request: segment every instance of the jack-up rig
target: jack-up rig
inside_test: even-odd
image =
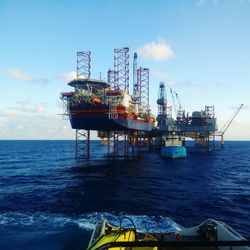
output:
[[[170,91],[172,99],[172,105],[169,104],[165,88],[165,83],[161,81],[159,88],[159,93],[157,102],[158,106],[158,114],[157,118],[159,131],[162,133],[162,145],[161,150],[162,156],[170,158],[180,158],[186,156],[185,141],[186,138],[190,138],[194,140],[195,144],[195,148],[204,151],[214,151],[215,147],[215,136],[221,136],[221,147],[223,147],[224,141],[224,135],[236,116],[243,106],[243,104],[241,104],[237,107],[232,116],[219,132],[215,115],[214,106],[205,106],[205,109],[200,111],[193,111],[191,117],[186,113],[182,106],[177,93],[170,88]],[[172,112],[172,108],[174,109],[175,119]],[[176,100],[178,104],[178,109],[176,106]]]
[[[137,68],[137,53],[134,54],[133,75],[133,95],[129,95],[129,48],[114,49],[114,69],[110,69],[107,74],[107,81],[94,79],[91,78],[91,53],[82,51],[77,53],[77,78],[67,84],[75,89],[73,92],[65,92],[60,95],[64,103],[64,115],[68,115],[72,128],[76,130],[76,148],[75,152],[76,158],[90,158],[90,130],[98,131],[98,136],[107,142],[108,155],[115,157],[126,157],[130,154],[136,152],[139,144],[148,144],[148,137],[144,135],[153,129],[155,123],[155,119],[152,115],[149,106],[149,69],[141,67]]]
[[[90,130],[97,131],[101,141],[107,143],[107,155],[115,158],[120,157],[125,158],[136,154],[141,147],[147,148],[152,145],[161,147],[161,152],[163,156],[170,158],[186,157],[185,138],[190,138],[194,140],[196,148],[201,148],[207,151],[213,151],[215,147],[215,136],[220,136],[222,147],[224,142],[224,134],[244,104],[242,104],[238,107],[232,117],[218,133],[217,122],[215,117],[214,106],[205,106],[204,110],[192,112],[191,116],[183,110],[178,94],[170,88],[172,106],[167,99],[166,87],[164,82],[160,82],[158,98],[157,101],[158,107],[157,126],[156,120],[151,113],[149,102],[149,68],[137,67],[137,53],[134,53],[133,62],[133,93],[129,95],[129,48],[125,47],[124,48],[114,49],[114,68],[107,71],[107,81],[91,78],[91,51],[83,51],[77,52],[77,68],[76,78],[67,84],[75,89],[70,92],[65,92],[61,93],[64,109],[63,114],[69,118],[72,128],[76,130],[76,137],[75,158],[90,158]]]

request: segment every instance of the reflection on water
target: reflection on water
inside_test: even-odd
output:
[[[173,220],[177,223],[188,227],[198,224],[208,218],[215,218],[226,222],[246,237],[249,232],[250,210],[250,187],[249,183],[250,175],[250,155],[250,142],[226,142],[224,150],[219,150],[211,154],[190,153],[186,159],[171,161],[164,160],[157,151],[142,154],[138,159],[116,160],[105,158],[106,148],[98,142],[92,142],[92,155],[97,156],[90,161],[75,161],[74,156],[74,141],[0,141],[0,167],[1,171],[0,180],[0,223],[7,232],[22,231],[32,242],[32,238],[42,224],[48,225],[38,233],[39,237],[43,237],[44,231],[50,232],[50,230],[57,234],[63,231],[71,230],[71,236],[78,235],[79,231],[85,235],[89,235],[89,230],[100,216],[108,216],[114,221],[119,215],[131,215],[142,228],[154,225],[155,229],[170,226],[169,221]],[[61,227],[53,228],[53,224],[60,224],[60,218],[67,222]],[[1,237],[4,243],[8,237],[3,233]]]

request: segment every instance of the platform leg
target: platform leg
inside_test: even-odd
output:
[[[90,131],[88,130],[76,129],[76,136],[75,153],[75,158],[78,159],[89,159],[90,157]]]
[[[221,148],[224,148],[224,135],[222,133],[221,138]]]

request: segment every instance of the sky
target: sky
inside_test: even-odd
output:
[[[61,92],[70,91],[71,87],[66,84],[76,74],[76,51],[92,51],[91,76],[99,79],[100,72],[105,79],[108,69],[113,67],[113,58],[114,48],[130,47],[130,86],[132,90],[132,58],[134,52],[138,52],[138,65],[150,69],[150,103],[153,113],[157,116],[157,95],[160,81],[165,81],[170,102],[169,87],[177,92],[182,105],[189,114],[196,110],[204,110],[205,105],[214,105],[219,131],[241,103],[245,104],[224,136],[228,140],[250,140],[250,117],[249,113],[250,103],[250,0],[178,0],[174,1],[148,0],[97,0],[93,1],[75,0],[39,0],[35,1],[29,0],[0,0],[0,9],[0,139],[74,139],[75,131],[71,129],[69,121],[62,118],[62,104],[59,98]]]

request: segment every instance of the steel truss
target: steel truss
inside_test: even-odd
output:
[[[111,131],[107,133],[108,155],[108,156],[116,158],[127,158],[136,154],[137,152],[136,147],[137,149],[137,140],[133,131]]]
[[[125,131],[113,131],[108,134],[108,155],[113,157],[115,158],[124,157],[124,158],[128,157],[128,149],[129,145],[128,140],[128,133]]]
[[[149,109],[149,70],[148,68],[144,68],[140,67],[141,68],[137,69],[137,81],[139,92],[139,105],[144,109]]]
[[[210,133],[202,137],[198,137],[194,138],[195,144],[196,147],[202,149],[203,149],[208,152],[211,152],[215,150],[215,135],[214,133]]]
[[[77,78],[85,78],[90,79],[91,73],[91,52],[89,51],[81,51],[77,52]]]
[[[213,133],[209,135],[207,139],[207,151],[214,151],[215,149],[215,133]]]
[[[215,116],[214,106],[205,106],[205,111],[206,115],[210,118],[214,118]]]
[[[90,157],[90,132],[89,130],[77,129],[76,130],[76,141],[75,154],[75,158],[78,159],[89,159]]]
[[[133,66],[133,100],[134,104],[139,104],[140,95],[139,94],[139,89],[137,75],[137,53],[134,53]]]
[[[107,81],[110,85],[112,89],[115,89],[115,71],[111,69],[110,68],[107,74]]]
[[[114,49],[114,88],[117,89],[127,91],[129,94],[129,48],[125,47],[127,48]]]
[[[141,151],[145,151],[149,150],[149,149],[151,145],[152,140],[151,140],[152,138],[148,136],[148,134],[141,131],[137,131],[136,135],[137,141],[137,146],[136,144],[137,150]]]
[[[201,136],[197,136],[197,138],[195,138],[195,145],[199,148],[204,148],[205,151],[210,152],[214,151],[215,149],[215,133],[213,132],[209,132],[205,134],[204,134]],[[214,106],[205,106],[205,112],[207,117],[210,118],[214,118],[215,116]]]
[[[69,120],[69,112],[70,114],[69,109],[69,98],[62,95],[61,95],[60,99],[62,100],[62,104],[63,112],[62,114],[63,120]]]

